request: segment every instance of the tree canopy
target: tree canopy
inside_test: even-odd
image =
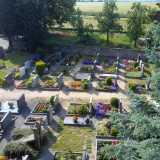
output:
[[[118,31],[122,31],[122,27],[118,22],[120,18],[119,14],[114,12],[118,10],[116,3],[116,1],[114,0],[105,0],[105,4],[104,4],[102,12],[97,15],[96,18],[98,22],[98,27],[101,32],[106,33],[107,33],[107,44],[109,44],[109,35],[112,34],[112,36],[114,32]]]

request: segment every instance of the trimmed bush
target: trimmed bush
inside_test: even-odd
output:
[[[25,69],[25,73],[27,74],[29,70],[26,66]]]
[[[33,87],[33,82],[32,81],[28,81],[26,85],[29,89],[30,88]]]
[[[0,83],[2,87],[7,84],[6,83],[6,82],[3,78],[1,81],[0,79]]]
[[[88,82],[84,82],[83,87],[85,88],[83,89],[88,89]]]
[[[113,96],[110,100],[110,105],[113,107],[118,108],[119,104],[119,102],[118,98],[114,97]]]
[[[136,90],[137,84],[133,83],[129,83],[129,89],[133,90],[134,92],[135,88]]]
[[[76,55],[76,61],[80,60],[79,59],[79,55]]]
[[[118,109],[114,107],[112,107],[112,111],[117,112],[118,112]]]
[[[72,61],[71,64],[71,66],[75,66],[75,61]]]
[[[56,96],[51,96],[49,100],[50,104],[53,105],[53,101],[55,97]]]
[[[41,59],[45,58],[46,54],[45,56],[45,50],[44,49],[39,47],[38,49],[37,47],[36,54],[39,54]]]
[[[136,69],[138,71],[142,70],[141,69],[140,66],[137,66]]]
[[[44,62],[40,60],[40,61],[35,63],[37,75],[38,74],[40,77],[43,76],[45,69],[45,63]]]
[[[20,77],[20,73],[18,71],[15,75],[16,78]]]
[[[112,136],[117,136],[118,132],[119,131],[115,128],[112,128],[110,132]]]
[[[112,83],[112,78],[111,77],[107,77],[105,81],[107,85],[111,85]]]
[[[140,65],[139,64],[138,62],[134,62],[134,68],[135,68]]]

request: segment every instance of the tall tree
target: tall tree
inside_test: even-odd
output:
[[[137,45],[137,41],[140,37],[144,35],[145,31],[145,24],[149,23],[150,21],[150,17],[147,15],[151,12],[148,11],[150,11],[150,7],[148,7],[144,5],[143,5],[139,2],[137,3],[133,3],[131,7],[131,11],[128,11],[128,15],[127,28],[128,36],[132,42],[133,40],[134,42],[134,47],[138,46]]]
[[[99,30],[103,33],[107,33],[107,44],[109,44],[109,38],[110,34],[114,35],[114,32],[122,31],[122,27],[118,22],[120,18],[119,14],[114,12],[118,10],[118,9],[116,5],[116,1],[114,0],[105,0],[104,6],[103,7],[102,12],[97,15],[96,18],[98,22],[98,26]]]

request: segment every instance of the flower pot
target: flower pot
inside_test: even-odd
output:
[[[77,120],[74,120],[74,123],[77,123]]]

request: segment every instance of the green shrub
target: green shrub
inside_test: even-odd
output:
[[[112,83],[112,78],[111,77],[107,77],[105,81],[107,85],[111,85]]]
[[[140,66],[137,66],[136,69],[138,71],[142,70],[141,69]]]
[[[134,68],[135,68],[140,65],[139,64],[138,62],[134,62]]]
[[[92,69],[90,68],[88,68],[89,73]]]
[[[25,69],[25,73],[27,74],[29,70],[26,66]]]
[[[42,110],[42,113],[46,113],[47,111],[46,107],[45,109],[44,107]]]
[[[114,97],[113,96],[110,100],[110,103],[112,107],[118,108],[119,104],[119,102],[118,98]]]
[[[0,82],[0,83],[2,87],[7,84],[6,83],[6,82],[3,78]]]
[[[20,73],[18,71],[15,75],[15,79],[16,78],[20,77]]]
[[[36,54],[39,54],[41,59],[45,58],[46,54],[45,56],[45,50],[44,49],[39,47],[38,49],[37,47]]]
[[[43,76],[45,69],[45,63],[44,62],[40,60],[40,61],[35,63],[37,75],[38,74],[40,77]]]
[[[115,128],[112,128],[110,132],[112,136],[117,136],[118,132],[119,131]]]
[[[107,89],[105,90],[109,91],[111,90],[111,86],[103,86],[103,89]]]
[[[73,54],[69,54],[68,56],[70,59],[74,59],[74,55]]]
[[[79,59],[79,55],[76,55],[76,61],[80,60]]]
[[[50,104],[53,105],[53,101],[55,97],[56,96],[51,96],[49,100]]]
[[[71,64],[71,66],[75,66],[75,61],[72,61]]]
[[[65,75],[67,72],[68,71],[64,68],[63,67],[62,71]]]
[[[114,107],[112,107],[112,111],[118,112],[118,109]]]
[[[129,83],[129,89],[133,90],[134,92],[135,88],[136,90],[137,84],[133,83]]]
[[[19,72],[19,68],[15,70],[17,71],[15,72]]]
[[[29,158],[33,160],[36,160],[38,158],[39,152],[34,149],[30,146],[25,143],[19,142],[11,142],[9,143],[5,146],[4,151],[3,150],[5,156],[9,156],[9,158],[16,159],[14,158],[20,159],[23,157],[21,156],[28,155],[29,155]]]
[[[80,114],[84,114],[88,113],[88,107],[87,109],[86,105],[82,104],[83,105],[79,105],[77,108],[77,113]]]
[[[33,87],[33,82],[32,81],[28,81],[26,85],[29,89],[30,88]]]
[[[84,82],[83,87],[84,89],[88,89],[88,82]]]

